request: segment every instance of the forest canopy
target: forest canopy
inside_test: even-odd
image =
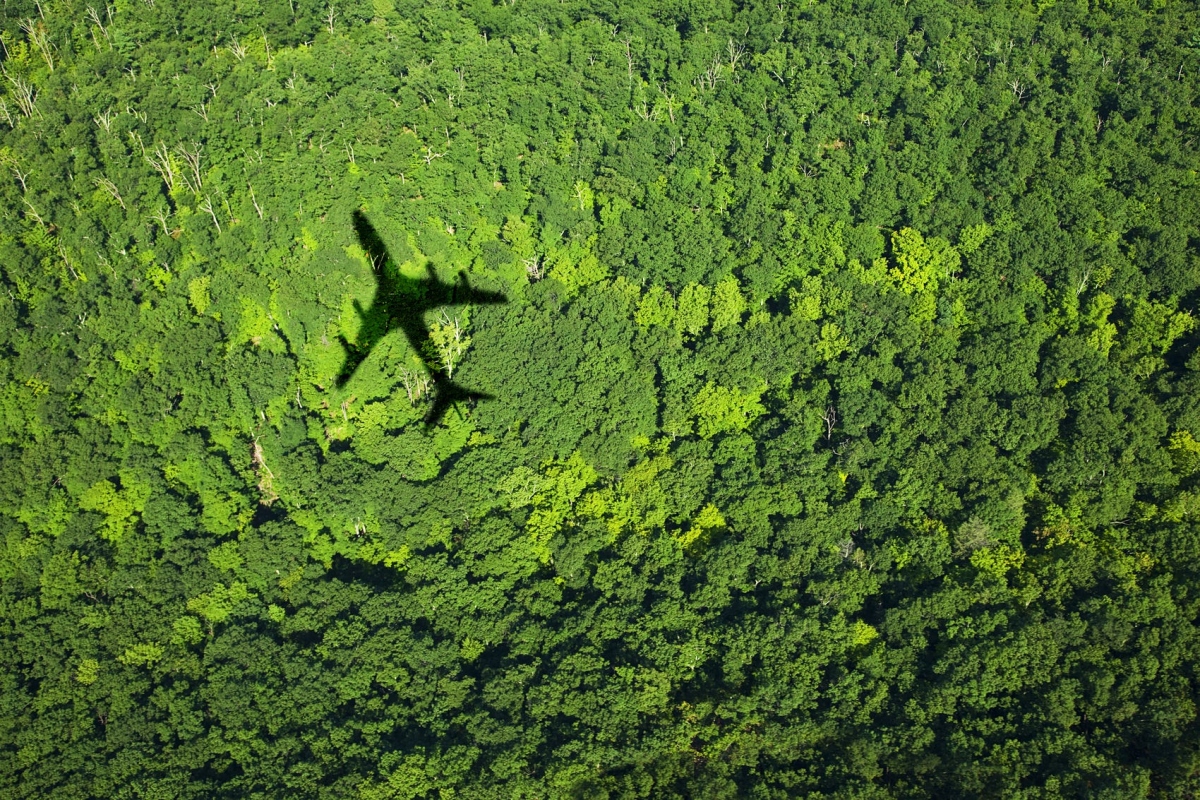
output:
[[[0,795],[16,798],[1192,798],[1200,791],[1200,107],[1200,6],[1183,0],[816,0],[625,3],[595,0],[6,0],[0,19]]]

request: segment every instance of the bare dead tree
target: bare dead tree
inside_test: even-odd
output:
[[[273,488],[274,474],[266,464],[265,455],[256,435],[252,439],[252,462],[259,478],[258,487],[260,491],[260,504],[269,506],[280,497]]]
[[[126,210],[126,206],[116,185],[110,180],[104,177],[95,178],[95,184],[102,189],[114,199],[118,202],[122,210]]]
[[[10,74],[0,65],[0,69],[13,88],[14,97],[19,109],[27,118],[32,117],[35,109],[36,91],[32,85],[19,76]]]
[[[47,64],[52,73],[54,69],[54,62],[47,31],[43,22],[30,19],[20,20],[19,25]]]
[[[15,163],[10,166],[14,175],[14,176],[21,185],[23,193],[27,191],[26,179],[27,179],[29,175],[28,171],[22,171]]]
[[[676,108],[676,100],[674,95],[668,93],[664,87],[660,84],[659,91],[663,98],[667,109],[669,119],[672,124],[676,122],[674,112]]]
[[[202,187],[201,153],[203,146],[193,142],[190,149],[182,143],[176,147],[175,152],[181,156],[191,171],[194,184],[185,177],[184,180],[192,189],[192,191],[198,193]]]
[[[116,113],[110,108],[103,112],[100,112],[97,116],[93,118],[95,123],[107,133],[111,133],[111,126],[116,117]]]
[[[715,88],[717,84],[724,80],[724,65],[720,53],[714,55],[713,60],[706,70],[695,79],[695,83],[701,88],[711,90]]]
[[[209,214],[213,221],[217,229],[219,234],[223,232],[213,207],[211,199],[206,195],[202,203],[200,203],[198,207],[203,211]]]
[[[447,312],[443,310],[440,315],[440,324],[434,327],[426,344],[427,352],[441,364],[448,378],[452,379],[455,367],[471,341],[462,327],[458,315],[451,318]]]
[[[728,41],[727,49],[729,61],[729,68],[731,76],[735,73],[738,64],[743,57],[745,52],[745,46],[741,44],[736,44],[731,37]]]
[[[143,156],[146,160],[160,175],[164,181],[169,194],[174,192],[178,178],[176,174],[171,155],[165,144],[158,142],[151,154]]]
[[[151,218],[153,221],[157,221],[161,227],[164,235],[169,235],[169,229],[167,223],[170,215],[168,211],[160,206],[152,213]]]
[[[401,366],[400,373],[402,382],[411,405],[415,405],[418,400],[427,393],[431,383],[431,381],[428,375],[419,371],[411,371]]]
[[[262,34],[266,60],[266,69],[273,71],[273,57],[270,50],[268,41],[264,30],[260,27],[260,31]]]
[[[64,245],[60,241],[58,244],[58,253],[64,264],[75,280],[80,280],[80,277],[73,264]]]
[[[87,15],[94,25],[98,28],[105,39],[111,45],[111,41],[107,28],[102,21],[99,14],[94,7],[89,5],[87,8]]]
[[[248,184],[250,195],[251,195],[252,203],[260,220],[263,219],[263,212],[261,207],[258,203],[256,199],[253,187],[251,184]]]
[[[1091,270],[1089,266],[1085,271],[1076,289],[1076,295],[1079,296],[1086,290],[1090,277]]]
[[[531,283],[541,279],[544,275],[544,265],[542,264],[540,256],[535,255],[531,257],[523,259],[522,262],[525,267]]]

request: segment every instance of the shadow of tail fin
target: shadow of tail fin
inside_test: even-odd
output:
[[[482,400],[495,399],[489,394],[470,390],[452,382],[447,382],[436,385],[433,405],[425,417],[425,426],[430,427],[439,423],[450,406],[458,406],[459,402],[467,401],[472,402]]]

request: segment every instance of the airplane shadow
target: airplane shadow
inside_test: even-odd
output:
[[[425,351],[430,331],[424,320],[425,312],[445,306],[507,303],[506,297],[501,293],[471,288],[465,270],[460,271],[458,282],[446,283],[440,279],[430,264],[426,278],[416,279],[401,274],[377,231],[360,209],[353,213],[353,225],[360,244],[368,256],[377,280],[377,290],[370,306],[365,308],[355,299],[354,306],[361,322],[357,343],[353,344],[339,336],[347,357],[336,383],[340,388],[348,382],[371,351],[388,333],[398,328],[402,330],[412,349],[419,357],[432,378],[432,404],[424,419],[427,428],[439,423],[450,406],[465,402],[493,399],[492,395],[471,390],[454,383],[444,367]]]

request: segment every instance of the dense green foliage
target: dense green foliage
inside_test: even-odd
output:
[[[318,0],[8,0],[3,6],[0,173],[0,794],[10,798],[1193,797],[1200,788],[1200,337],[1199,15],[1193,2],[1120,0],[689,2]],[[449,283],[459,271],[509,302],[428,311],[429,346],[418,353],[374,302],[378,285],[415,286],[431,270]],[[442,373],[496,399],[458,405],[433,427],[422,420]],[[379,233],[387,259],[355,237],[356,211]]]

